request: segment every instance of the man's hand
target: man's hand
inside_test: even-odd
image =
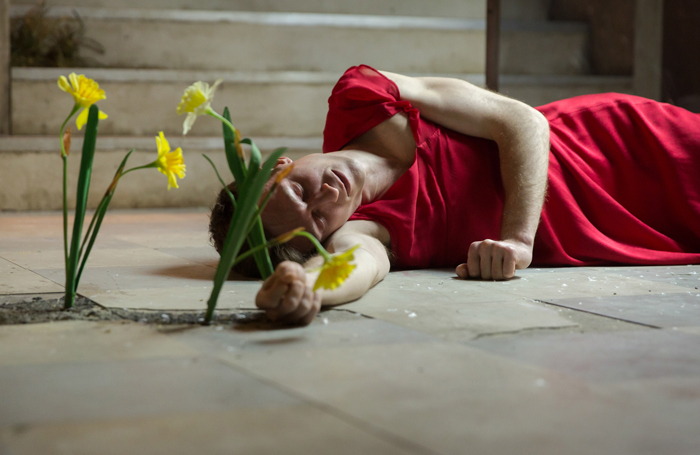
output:
[[[510,279],[515,275],[515,270],[527,268],[532,260],[532,246],[516,240],[508,240],[498,241],[486,239],[488,240],[473,242],[470,246],[467,261],[456,268],[457,275],[462,279],[475,278],[499,280]]]
[[[256,306],[266,311],[267,316],[273,321],[288,324],[309,325],[321,308],[321,296],[319,292],[313,292],[313,283],[307,283],[307,275],[302,265],[295,262],[286,261],[279,264],[274,272],[263,284],[256,297]]]

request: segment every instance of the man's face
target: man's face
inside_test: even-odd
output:
[[[262,214],[262,221],[268,231],[275,236],[280,235],[300,226],[322,241],[344,224],[361,203],[365,173],[356,160],[336,152],[328,154],[314,154],[308,155],[294,162],[292,172],[281,181]],[[296,237],[289,243],[303,252],[311,250],[311,244],[307,239]],[[293,164],[289,158],[284,157],[278,163],[277,168],[278,172]]]

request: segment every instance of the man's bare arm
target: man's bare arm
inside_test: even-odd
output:
[[[493,140],[498,144],[502,179],[505,193],[505,199],[500,240],[487,239],[471,244],[467,262],[456,269],[461,277],[479,277],[487,279],[506,279],[512,277],[517,269],[527,268],[532,260],[532,249],[546,190],[549,149],[549,126],[547,120],[536,110],[520,102],[477,87],[465,81],[447,78],[413,78],[392,73],[382,72],[396,83],[403,99],[409,100],[420,111],[422,116],[434,122],[464,134]]]
[[[345,251],[356,245],[361,245],[354,253],[355,258],[354,263],[356,267],[344,283],[334,290],[312,290],[319,272],[308,272],[323,265],[323,258],[316,256],[303,265],[289,261],[279,264],[274,273],[265,282],[256,297],[256,304],[259,308],[264,309],[272,320],[288,323],[310,324],[322,305],[337,305],[355,300],[363,295],[388,274],[390,267],[388,255],[384,244],[388,237],[387,230],[376,223],[365,221],[353,221],[347,223],[329,238],[328,252],[335,253]]]

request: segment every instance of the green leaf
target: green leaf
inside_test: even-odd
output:
[[[254,142],[249,138],[244,138],[239,142],[251,145],[251,155],[249,164],[248,169],[252,169],[259,168],[262,162],[262,156],[260,151]]]
[[[237,209],[233,216],[215,275],[213,288],[208,303],[208,307],[205,319],[205,324],[210,322],[217,303],[218,297],[225,281],[245,239],[248,228],[256,212],[257,203],[274,166],[283,151],[279,150],[269,157],[250,183],[245,197],[239,197]]]
[[[222,178],[219,173],[217,168],[213,162],[206,154],[201,154],[210,164],[212,166],[219,181],[230,198],[232,202],[234,209],[236,208],[237,204],[235,197]]]
[[[76,276],[75,283],[76,290],[79,284],[81,276],[92,248],[94,244],[103,220],[108,208],[116,188],[116,182],[112,188],[112,183],[103,197],[94,214],[89,228],[85,235],[80,251],[81,263]],[[118,182],[126,165],[128,159],[135,149],[132,148],[126,155],[115,173],[115,178]],[[89,237],[89,242],[83,255],[83,248]]]
[[[224,147],[227,161],[231,172],[236,182],[239,183],[244,182],[247,174],[247,170],[243,161],[238,155],[235,146],[234,132],[228,127],[229,126],[222,122],[223,129]],[[223,113],[223,117],[231,122],[231,117],[228,108],[226,107]]]
[[[73,304],[77,290],[76,277],[77,268],[79,257],[79,252],[80,240],[84,221],[95,151],[98,125],[98,117],[99,109],[94,104],[89,108],[88,121],[86,127],[83,145],[79,175],[77,189],[75,213],[68,265],[66,272],[66,295],[65,304],[68,308]]]

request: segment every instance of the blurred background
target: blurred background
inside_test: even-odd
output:
[[[497,65],[489,65],[489,74],[500,92],[535,106],[572,96],[610,91],[634,94],[673,103],[700,113],[700,0],[430,0],[53,0],[42,4],[34,0],[0,0],[0,211],[56,210],[61,207],[61,166],[58,130],[73,104],[72,97],[56,88],[57,77],[75,72],[97,80],[108,95],[98,106],[111,117],[100,124],[90,204],[96,205],[125,153],[135,146],[131,165],[145,164],[155,158],[157,132],[164,131],[173,147],[183,147],[188,172],[179,190],[166,190],[166,180],[149,173],[134,173],[120,183],[112,205],[120,208],[210,206],[220,186],[201,152],[206,153],[225,171],[220,125],[212,118],[201,118],[187,137],[181,137],[183,119],[174,112],[183,90],[194,81],[224,79],[212,106],[220,113],[226,105],[243,136],[253,137],[264,153],[284,145],[292,158],[320,150],[328,97],[337,78],[349,67],[363,62],[380,69],[412,75],[443,75],[464,79],[481,86],[487,85],[487,2],[498,21],[497,40],[489,39],[491,55],[498,54]],[[70,166],[73,179],[79,163],[80,134],[75,127]]]

